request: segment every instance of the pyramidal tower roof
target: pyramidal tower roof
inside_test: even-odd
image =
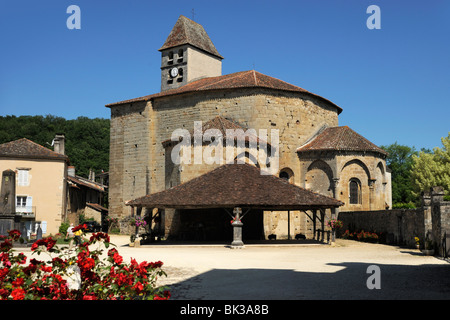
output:
[[[182,15],[178,18],[176,23],[162,47],[158,50],[161,51],[170,48],[182,45],[189,44],[197,48],[207,52],[222,59],[223,58],[218,52],[202,25],[201,25],[186,17]]]

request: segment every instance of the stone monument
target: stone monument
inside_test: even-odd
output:
[[[15,186],[16,182],[15,177],[15,172],[12,170],[5,170],[2,174],[2,179],[0,195],[0,235],[7,235],[8,231],[14,229],[15,216],[16,210],[16,190]]]
[[[242,228],[243,224],[240,219],[240,214],[242,213],[242,209],[238,207],[234,208],[233,213],[235,214],[235,218],[234,218],[232,223],[233,229],[233,241],[231,244],[231,248],[235,249],[239,249],[244,247],[244,245],[242,239]]]

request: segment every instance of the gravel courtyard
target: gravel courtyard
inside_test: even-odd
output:
[[[339,239],[334,246],[318,244],[279,244],[263,244],[247,245],[242,249],[231,249],[223,245],[170,245],[166,244],[144,245],[138,248],[128,247],[128,236],[112,236],[111,241],[116,244],[126,262],[132,257],[139,261],[164,261],[163,268],[168,276],[159,280],[160,284],[170,286],[173,300],[247,300],[350,299],[450,299],[450,262],[436,257],[425,256],[418,250],[378,244],[371,244]],[[380,288],[368,289],[367,284],[368,278],[374,275],[367,268],[373,264],[379,267],[379,280]]]

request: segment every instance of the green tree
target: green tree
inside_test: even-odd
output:
[[[22,138],[26,138],[35,142],[45,147],[52,149],[51,143],[56,134],[65,134],[66,142],[65,150],[70,160],[71,165],[75,166],[77,171],[77,175],[88,177],[89,169],[99,172],[102,170],[108,171],[109,163],[109,131],[110,123],[109,119],[80,117],[73,120],[67,120],[63,118],[50,115],[44,116],[4,116],[0,117],[0,144],[15,140]]]
[[[412,157],[413,161],[411,174],[412,182],[414,190],[413,191],[415,195],[419,195],[423,191],[425,191],[434,186],[442,186],[448,195],[450,191],[450,134],[446,137],[440,138],[444,148],[435,147],[432,153],[428,153],[422,150],[419,154]]]
[[[411,169],[413,161],[412,156],[417,153],[414,147],[404,146],[406,145],[400,145],[396,142],[388,146],[381,146],[388,154],[385,162],[391,171],[392,191],[392,204],[417,202],[417,198],[413,192],[413,186],[411,180]]]

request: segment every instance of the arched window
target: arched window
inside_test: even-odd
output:
[[[292,178],[294,175],[293,171],[289,168],[286,167],[286,168],[281,169],[279,174],[279,178],[284,179],[290,182],[291,182]]]
[[[361,196],[361,185],[359,180],[355,178],[351,178],[349,184],[349,200],[350,204],[360,204],[361,202],[362,197]]]
[[[281,179],[285,179],[285,180],[289,181],[290,175],[289,177],[289,173],[285,171],[281,171],[279,175],[279,176]]]

